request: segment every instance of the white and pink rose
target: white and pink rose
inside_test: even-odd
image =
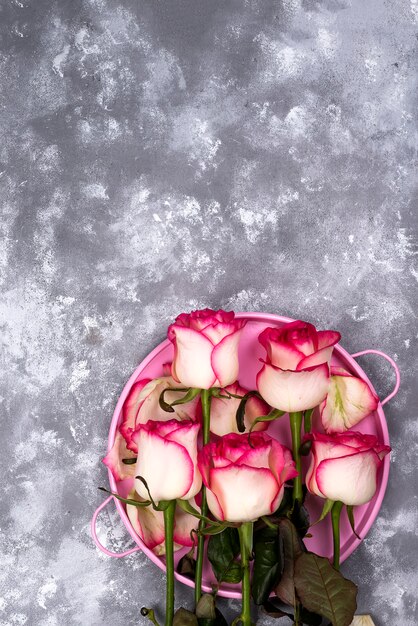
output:
[[[160,422],[151,420],[144,424],[139,424],[132,437],[138,449],[138,456],[135,468],[135,476],[140,476],[146,481],[150,494],[155,502],[182,499],[188,500],[195,496],[201,489],[202,480],[197,464],[197,441],[200,425],[191,421],[178,421],[174,419],[168,421]],[[136,477],[135,482],[135,489],[142,498],[148,499],[149,495],[145,485]]]
[[[187,387],[206,389],[213,387],[224,387],[236,381],[238,377],[239,364],[238,359],[238,347],[243,327],[247,324],[245,319],[236,319],[234,312],[228,312],[221,310],[204,309],[199,311],[194,311],[189,314],[183,313],[177,317],[175,322],[168,328],[168,337],[173,344],[175,353],[172,365],[172,375],[174,379]]]
[[[316,432],[306,435],[305,439],[312,441],[312,452],[311,463],[306,476],[306,485],[310,493],[334,501],[339,501],[350,506],[364,504],[373,498],[377,487],[377,475],[384,457],[392,450],[389,446],[379,443],[375,436],[349,431],[344,433],[336,433],[327,435]]]
[[[280,328],[267,328],[259,335],[259,340],[265,349],[267,355],[263,367],[257,376],[257,388],[265,400],[272,406],[280,410],[288,412],[296,412],[313,408],[325,399],[329,388],[329,364],[334,346],[340,339],[340,333],[332,330],[317,331],[313,325],[302,321],[297,321],[286,324]]]
[[[198,464],[207,492],[207,500],[210,511],[217,519],[232,522],[240,522],[253,521],[263,515],[269,515],[277,509],[283,497],[285,482],[297,475],[294,462],[290,451],[275,440],[264,433],[254,433],[251,437],[251,447],[247,435],[233,433],[224,436],[218,442],[207,444],[198,454]]]

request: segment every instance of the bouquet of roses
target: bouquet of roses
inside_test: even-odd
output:
[[[207,554],[217,581],[242,584],[242,609],[232,625],[252,626],[251,599],[274,617],[289,616],[295,625],[331,623],[335,626],[350,626],[355,612],[357,587],[339,573],[340,551],[340,518],[343,507],[355,533],[354,507],[370,501],[376,492],[378,470],[390,449],[374,437],[351,430],[378,406],[378,399],[366,382],[345,370],[331,365],[331,356],[341,334],[333,330],[317,331],[313,325],[298,320],[277,328],[266,328],[258,337],[265,351],[254,390],[244,389],[238,382],[239,369],[238,350],[246,320],[236,318],[233,312],[203,310],[180,315],[167,331],[174,348],[174,357],[161,378],[137,380],[123,406],[123,417],[114,445],[104,460],[117,481],[132,477],[135,485],[128,498],[116,497],[124,501],[132,526],[148,547],[166,558],[167,576],[165,626],[227,625],[215,604],[216,585],[212,594],[202,594],[202,567]],[[174,583],[174,551],[186,546],[191,550],[179,561],[178,571],[193,578],[195,585],[195,609],[193,613],[181,608],[175,612]],[[307,550],[303,541],[311,526],[331,515],[334,552],[333,563]],[[291,450],[265,431],[274,420],[288,420],[292,443]],[[322,515],[311,524],[304,502],[307,492],[323,500]],[[153,609],[143,608],[140,613],[158,625]],[[301,457],[311,460],[304,477]]]

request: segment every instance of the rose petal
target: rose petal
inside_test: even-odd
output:
[[[354,426],[377,408],[379,400],[366,382],[361,379],[351,375],[347,372],[341,373],[338,375],[331,376],[328,394],[321,408],[321,419],[324,429],[328,432],[342,432]]]
[[[211,360],[212,368],[221,387],[225,387],[233,382],[237,379],[239,370],[238,347],[242,331],[243,330],[239,330],[228,336],[215,346],[212,352]]]
[[[136,420],[136,425],[147,423],[149,420],[158,421],[172,420],[174,416],[177,419],[188,419],[186,418],[196,419],[199,400],[198,396],[192,401],[182,405],[174,406],[175,413],[170,413],[165,411],[160,407],[159,400],[161,393],[166,389],[179,387],[179,384],[171,376],[159,379],[157,384],[151,390],[151,382],[144,390],[144,394],[146,388],[149,387],[151,391],[144,400],[139,409]],[[165,401],[169,404],[182,397],[183,393],[172,391],[167,391],[164,396]]]
[[[268,364],[265,364],[257,376],[257,386],[258,390],[264,399],[272,406],[280,410],[288,412],[296,412],[313,408],[321,402],[325,397],[327,393],[329,385],[329,369],[327,364],[322,364],[312,368],[298,372],[286,371]]]
[[[176,509],[174,527],[174,541],[181,546],[192,546],[194,542],[191,536],[192,530],[197,530],[199,523],[199,519],[190,514],[187,513],[177,506]],[[191,506],[192,506],[200,512],[200,510],[193,497],[190,501]]]
[[[136,439],[139,452],[136,468],[136,475],[140,475],[146,480],[151,495],[155,501],[183,498],[191,489],[194,479],[194,468],[192,460],[185,447],[173,441],[167,441],[154,432],[141,428]],[[141,497],[148,498],[148,493],[141,481],[135,479],[135,488]],[[191,494],[190,497],[196,494]]]
[[[269,456],[269,467],[275,476],[277,481],[282,484],[298,475],[298,471],[296,470],[295,463],[292,457],[290,450],[273,439]]]
[[[176,442],[184,447],[187,451],[192,461],[195,468],[193,481],[187,493],[182,496],[183,499],[189,499],[200,491],[202,480],[200,473],[197,467],[197,439],[200,428],[200,424],[192,423],[186,426],[183,422],[180,427],[167,435],[166,440]]]
[[[317,331],[318,349],[320,350],[327,347],[333,346],[339,342],[341,338],[341,334],[337,331],[331,330],[326,330],[324,331]]]
[[[316,472],[317,485],[323,496],[335,501],[340,501],[347,505],[360,505],[364,504],[372,499],[376,491],[376,479],[377,469],[381,462],[377,454],[373,451],[361,452],[349,456],[325,460],[320,463]]]
[[[224,522],[226,518],[218,499],[216,495],[209,489],[207,489],[206,494],[207,501],[208,507],[211,512],[217,519]]]
[[[295,370],[300,360],[304,358],[304,353],[299,350],[291,343],[287,342],[282,329],[274,328],[267,328],[259,335],[258,339],[261,344],[266,349],[268,362],[283,369],[288,369]]]
[[[210,428],[211,432],[220,437],[230,433],[239,433],[236,420],[236,413],[240,403],[240,398],[219,398],[213,397],[211,403],[211,409]],[[261,399],[253,396],[246,402],[245,411],[244,424],[247,432],[257,417],[267,415],[270,411],[270,407]],[[227,392],[243,396],[249,391],[236,383],[223,388],[221,391],[223,393]],[[260,422],[254,427],[254,431],[263,431],[268,429],[268,423],[264,422]]]
[[[111,449],[102,461],[111,471],[115,480],[120,481],[135,476],[135,464],[131,465],[127,465],[122,462],[122,459],[127,458],[135,458],[136,454],[127,448],[125,438],[118,432],[116,435],[114,443]]]
[[[211,363],[213,345],[210,340],[200,333],[194,330],[175,325],[172,325],[169,329],[169,337],[174,342],[175,350],[175,356],[173,362],[173,375],[175,379],[179,381],[187,387],[193,387],[207,389],[215,385],[216,378]]]
[[[270,470],[266,469],[252,468],[245,466],[232,466],[227,468],[212,469],[210,473],[210,480],[211,490],[216,494],[225,519],[231,522],[242,522],[255,520],[259,517],[273,512],[272,507],[276,500],[280,488]]]
[[[155,387],[158,383],[159,379],[152,380],[147,378],[148,379],[141,379],[133,384],[125,401],[122,410],[122,421],[120,427],[121,434],[129,441],[128,433],[135,428],[137,415],[140,407],[143,402],[148,395]]]
[[[333,347],[326,347],[308,356],[303,358],[299,363],[296,369],[299,371],[305,369],[324,363],[328,363],[330,362],[333,350]]]
[[[135,531],[138,535],[151,550],[165,541],[164,522],[164,517],[163,512],[155,511],[152,506],[142,507],[138,507],[134,505],[126,504],[126,511],[130,521]],[[134,489],[127,497],[137,501],[143,501]]]

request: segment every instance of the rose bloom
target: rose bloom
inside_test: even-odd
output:
[[[327,396],[320,406],[320,412],[322,424],[326,432],[342,432],[354,426],[376,409],[379,403],[379,399],[366,382],[340,367],[331,367],[331,373],[330,384]]]
[[[197,467],[197,438],[200,425],[191,421],[178,421],[174,419],[165,422],[149,421],[145,424],[140,424],[132,437],[138,447],[138,456],[135,471],[135,476],[140,476],[146,480],[151,495],[154,501],[181,499],[189,500],[200,491],[202,481],[200,473]],[[148,492],[144,484],[140,480],[135,479],[135,489],[144,500],[149,498]]]
[[[152,506],[140,507],[130,504],[126,504],[126,511],[133,528],[138,535],[153,552],[158,555],[165,555],[165,539],[164,516],[163,512],[154,510]],[[174,549],[178,550],[185,546],[193,546],[193,541],[191,535],[191,531],[198,529],[199,519],[185,512],[178,505],[175,512],[174,527]],[[134,489],[127,497],[140,502],[143,500]],[[196,510],[201,511],[193,498],[190,503]]]
[[[175,322],[168,329],[168,337],[174,346],[175,352],[172,367],[172,375],[174,379],[187,387],[206,389],[213,387],[224,387],[236,381],[239,369],[238,356],[238,346],[242,330],[247,320],[235,319],[235,312],[215,311],[208,309],[194,311],[189,314],[183,313],[177,317]]]
[[[233,432],[238,433],[236,418],[236,413],[240,403],[240,399],[236,398],[222,398],[212,397],[211,404],[210,429],[213,434],[220,436]],[[244,422],[247,433],[256,417],[268,415],[270,408],[268,404],[258,397],[252,396],[246,401]],[[240,383],[233,383],[220,391],[224,396],[226,391],[237,395],[243,396],[249,391],[238,384]],[[266,430],[269,425],[267,422],[259,422],[254,428],[253,432]]]
[[[383,458],[390,452],[391,447],[379,443],[376,437],[372,435],[367,435],[357,432],[348,431],[344,433],[337,433],[325,435],[315,432],[305,436],[305,440],[312,440],[312,454],[311,463],[306,476],[306,485],[308,490],[315,495],[335,501],[340,501],[347,505],[361,505],[371,500],[376,492],[377,484],[377,472],[382,463]]]
[[[135,476],[135,464],[124,464],[122,460],[136,458],[138,451],[136,443],[132,438],[139,424],[144,424],[150,420],[157,421],[166,421],[176,419],[197,421],[200,417],[199,397],[185,404],[173,407],[176,412],[172,413],[164,411],[159,404],[159,398],[162,391],[168,388],[175,388],[181,386],[170,375],[154,379],[142,379],[134,383],[124,403],[122,410],[122,420],[117,432],[113,446],[102,461],[111,471],[116,481],[120,481]],[[171,391],[165,393],[165,400],[170,403],[180,398],[184,394]],[[171,367],[171,364],[164,364],[164,371]]]
[[[298,474],[290,451],[265,433],[254,433],[251,437],[252,448],[249,444],[248,435],[232,433],[224,436],[218,442],[208,444],[199,452],[198,463],[207,492],[206,493],[208,506],[214,516],[222,521],[239,522],[253,521],[261,516],[273,513],[279,506],[284,494],[284,483]]]
[[[165,389],[172,388],[178,388],[182,386],[170,376],[163,376],[155,379],[142,379],[134,383],[124,403],[122,411],[122,419],[119,430],[124,437],[127,443],[127,447],[134,452],[137,452],[136,444],[132,439],[132,434],[139,424],[144,424],[150,420],[157,421],[165,421],[175,419],[181,420],[186,419],[196,420],[199,415],[199,397],[185,404],[173,407],[175,413],[170,413],[165,411],[160,407],[159,402],[160,395]],[[167,391],[164,396],[165,400],[169,404],[182,397],[183,393],[172,391]],[[167,363],[164,367],[167,369]]]
[[[313,408],[325,399],[329,386],[329,364],[334,346],[340,339],[340,333],[332,330],[322,331],[317,331],[313,325],[302,321],[295,321],[278,328],[267,328],[259,335],[259,341],[267,351],[267,357],[263,367],[257,376],[257,386],[258,390],[265,400],[272,406],[285,412],[296,412]]]

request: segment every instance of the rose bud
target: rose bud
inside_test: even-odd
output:
[[[253,521],[261,516],[273,513],[279,506],[284,494],[284,483],[297,475],[290,451],[265,433],[254,433],[251,437],[252,448],[248,440],[248,435],[232,433],[224,436],[218,442],[208,444],[199,452],[198,461],[204,484],[207,488],[207,500],[209,508],[214,516],[222,521],[239,522]]]
[[[238,346],[242,330],[246,323],[244,319],[235,319],[235,312],[215,311],[208,309],[194,311],[189,314],[183,313],[177,317],[175,322],[168,329],[168,337],[174,346],[175,352],[172,368],[172,377],[187,387],[206,389],[213,387],[224,387],[234,382],[238,377]]]
[[[329,364],[334,346],[340,339],[340,334],[335,330],[317,331],[313,325],[302,321],[296,321],[286,324],[280,328],[267,328],[259,335],[259,340],[266,350],[267,358],[262,369],[257,376],[257,387],[259,392],[270,405],[280,410],[288,412],[297,412],[313,408],[323,401],[326,396],[329,386]]]
[[[189,500],[201,490],[201,476],[197,466],[197,438],[200,426],[190,421],[178,421],[174,419],[165,422],[149,421],[145,424],[140,424],[132,437],[138,448],[138,457],[135,470],[135,476],[141,476],[146,482],[153,501],[181,499]],[[136,478],[135,487],[139,495],[145,499],[149,498],[148,490],[140,480]]]
[[[140,507],[130,504],[126,504],[126,512],[135,531],[148,547],[154,551],[157,555],[165,555],[165,543],[164,516],[163,512],[154,510],[152,506]],[[176,507],[174,526],[174,549],[177,550],[185,546],[192,547],[193,541],[191,534],[193,530],[197,531],[199,520],[195,517],[184,512],[180,507]],[[139,502],[144,500],[133,490],[128,497]],[[193,498],[190,503],[196,510],[201,511]]]
[[[148,379],[142,379],[134,383],[124,403],[122,411],[122,421],[119,428],[120,432],[124,437],[127,443],[127,447],[134,452],[137,452],[136,444],[132,439],[132,435],[137,426],[142,423],[143,424],[150,420],[159,421],[190,419],[194,420],[197,418],[199,401],[198,397],[191,401],[185,404],[173,407],[175,413],[170,413],[165,411],[160,407],[159,402],[160,395],[165,389],[182,387],[170,376],[164,376],[152,380]],[[167,391],[164,396],[165,400],[169,404],[182,397],[184,394],[173,391]]]
[[[347,505],[362,505],[372,499],[376,491],[377,483],[377,472],[382,463],[383,458],[390,452],[391,447],[379,443],[376,437],[372,435],[367,435],[357,432],[348,431],[344,433],[337,433],[326,435],[315,432],[305,436],[305,440],[312,440],[312,460],[306,476],[306,484],[308,491],[320,497],[342,502]]]
[[[210,429],[213,434],[220,436],[233,432],[238,433],[236,415],[240,402],[239,398],[226,398],[212,397],[211,404],[210,425]],[[258,397],[252,396],[246,401],[244,422],[247,433],[255,419],[260,416],[268,415],[270,408],[268,404]],[[222,395],[227,395],[227,392],[237,395],[243,396],[249,391],[241,387],[237,382],[220,390]],[[269,425],[267,422],[258,422],[252,432],[266,430]]]
[[[354,426],[376,409],[379,403],[379,399],[366,382],[359,378],[352,375],[341,367],[331,367],[331,372],[330,385],[327,396],[320,406],[320,412],[322,424],[326,432],[342,432]]]

